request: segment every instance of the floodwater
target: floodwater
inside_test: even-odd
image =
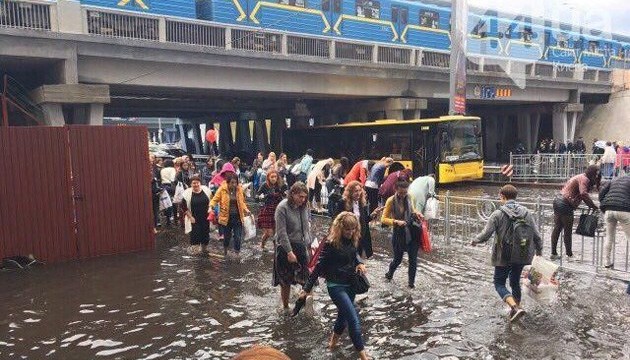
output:
[[[186,237],[174,230],[160,233],[155,251],[107,257],[92,260],[39,267],[24,271],[0,272],[0,359],[228,359],[247,347],[262,343],[279,348],[293,359],[355,359],[356,355],[346,334],[342,339],[341,347],[332,352],[325,349],[336,312],[323,286],[317,289],[314,314],[301,313],[295,320],[280,313],[279,289],[271,287],[272,253],[261,253],[255,241],[246,242],[240,259],[215,255],[222,252],[218,240],[211,241],[211,257],[188,256]],[[630,359],[630,297],[625,294],[626,282],[565,271],[560,273],[561,289],[558,303],[543,307],[527,298],[523,302],[528,315],[512,326],[506,320],[507,310],[494,291],[487,253],[466,247],[437,245],[433,254],[422,254],[415,290],[406,289],[406,261],[389,284],[383,280],[390,257],[387,231],[374,230],[375,257],[366,264],[372,284],[368,297],[358,302],[364,336],[369,353],[376,359]],[[471,195],[481,192],[495,196],[496,188],[453,189],[456,194]],[[325,233],[330,219],[315,217],[314,224],[319,237]]]

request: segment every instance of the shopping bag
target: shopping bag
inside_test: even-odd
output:
[[[427,219],[438,219],[439,201],[434,197],[430,197],[426,202],[424,212],[424,217]]]
[[[432,251],[432,247],[430,239],[430,236],[428,228],[428,221],[425,219],[423,219],[422,224],[422,230],[421,247],[422,251],[426,253],[430,253]]]
[[[598,217],[595,213],[591,212],[589,213],[585,213],[581,214],[579,220],[578,225],[576,230],[576,234],[585,236],[590,237],[595,237],[595,232],[597,228],[598,222]]]
[[[182,182],[178,182],[177,186],[176,186],[174,195],[173,200],[174,203],[177,204],[181,203],[183,200],[183,194],[185,190]]]
[[[312,252],[310,260],[308,264],[308,269],[309,273],[313,272],[318,262],[320,254],[325,245],[326,241],[325,240],[320,242],[319,243],[316,239],[311,246],[311,252]]]
[[[556,277],[558,266],[552,262],[545,259],[540,256],[535,256],[531,266],[526,266],[523,271],[521,279],[522,286],[525,290],[526,295],[539,303],[546,304],[550,304],[556,300],[559,286],[559,283]]]
[[[248,240],[252,239],[256,237],[256,227],[255,220],[253,215],[250,215],[245,217],[243,222],[244,240]]]
[[[163,190],[160,196],[159,208],[161,212],[162,211],[172,207],[173,205],[172,201],[170,197],[170,196],[166,190]]]
[[[186,234],[190,234],[188,233],[192,232],[192,223],[187,217],[184,222],[184,227],[185,231],[183,232]]]

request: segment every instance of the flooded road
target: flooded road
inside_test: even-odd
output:
[[[272,253],[261,253],[256,242],[246,242],[240,259],[218,257],[222,250],[219,241],[211,240],[211,256],[203,258],[187,255],[187,237],[174,230],[159,234],[155,251],[40,267],[25,271],[0,272],[0,359],[228,359],[251,345],[265,343],[280,349],[293,359],[355,359],[356,355],[347,336],[342,337],[341,347],[333,352],[326,351],[326,346],[336,312],[322,285],[316,291],[315,314],[302,314],[293,320],[280,313],[279,289],[271,287]],[[367,298],[358,302],[367,349],[374,359],[630,359],[630,297],[625,294],[626,283],[582,273],[564,272],[560,273],[561,289],[559,301],[551,306],[541,306],[525,297],[523,306],[529,313],[519,324],[509,325],[505,317],[507,310],[494,291],[487,253],[466,247],[437,244],[434,253],[421,255],[415,290],[406,289],[406,260],[390,284],[383,280],[390,258],[388,232],[377,229],[374,233],[375,257],[366,264],[372,285]],[[326,232],[329,219],[315,216],[314,224],[320,238]],[[468,191],[482,191],[494,197],[497,188],[486,187]]]

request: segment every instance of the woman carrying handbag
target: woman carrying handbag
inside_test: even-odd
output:
[[[357,253],[357,248],[360,237],[361,229],[357,218],[352,212],[342,212],[335,218],[327,240],[319,255],[318,262],[300,294],[300,300],[305,299],[312,291],[314,285],[320,276],[325,277],[329,295],[338,310],[338,314],[329,343],[329,349],[336,347],[342,334],[347,327],[352,342],[361,359],[368,359],[361,332],[359,315],[353,303],[357,293],[367,292],[369,285],[365,277],[366,269]]]

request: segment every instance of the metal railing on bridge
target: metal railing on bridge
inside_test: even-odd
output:
[[[377,44],[370,42],[313,35],[289,33],[281,31],[218,23],[210,21],[179,18],[81,5],[83,34],[109,37],[199,46],[234,51],[245,51],[299,58],[307,57],[313,59],[345,62],[374,63],[390,66],[422,67],[446,70],[449,66],[450,57],[449,52],[410,46],[402,44],[396,45]],[[510,73],[514,69],[524,67],[526,75],[536,77],[582,80],[604,83],[611,83],[610,69],[590,69],[583,71],[578,71],[581,65],[575,65],[575,69],[560,69],[552,63],[540,61],[534,63],[478,54],[473,54],[467,63],[468,71],[479,73]],[[0,0],[0,27],[20,28],[59,32],[59,3],[42,0]]]
[[[599,164],[599,155],[589,154],[574,154],[570,153],[562,154],[514,154],[510,153],[510,163],[513,167],[513,171],[512,180],[523,181],[543,181],[558,182],[565,181],[574,176],[584,172],[589,165],[594,164]],[[613,169],[612,174],[603,173],[603,178],[608,179],[626,175],[622,165],[621,168]]]

